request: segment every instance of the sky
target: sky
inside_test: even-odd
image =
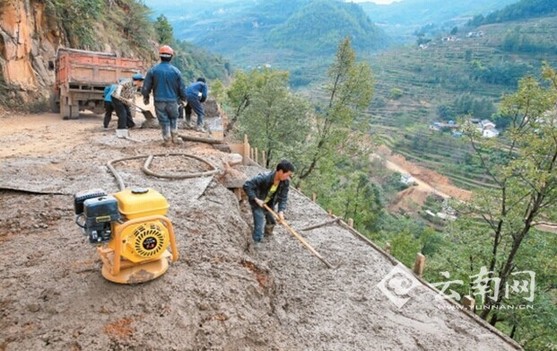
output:
[[[389,4],[393,2],[402,1],[400,0],[350,0],[350,1],[355,3],[368,2],[372,2],[378,4]]]

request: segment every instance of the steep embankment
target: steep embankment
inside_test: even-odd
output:
[[[56,55],[58,48],[62,47],[109,52],[122,57],[140,58],[147,62],[152,62],[156,42],[150,39],[152,26],[147,17],[145,5],[134,0],[110,2],[96,1],[90,2],[23,0],[0,1],[0,106],[31,110],[44,110],[50,107],[48,101],[54,91]]]
[[[49,95],[48,87],[54,83],[54,74],[52,70],[53,61],[56,53],[56,49],[60,44],[60,37],[58,27],[45,15],[45,2],[16,0],[14,1],[4,1],[0,3],[0,58],[1,76],[3,83],[0,89],[9,90],[8,95],[0,98],[6,100],[19,100],[25,102],[31,101],[37,97],[44,97]]]

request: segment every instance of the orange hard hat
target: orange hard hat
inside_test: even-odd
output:
[[[159,55],[163,56],[173,56],[174,54],[173,50],[170,46],[166,45],[164,45],[160,47],[159,51]]]

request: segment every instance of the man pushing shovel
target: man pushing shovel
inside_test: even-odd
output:
[[[287,206],[290,178],[295,170],[293,164],[286,160],[282,160],[278,164],[275,171],[258,175],[249,179],[244,183],[243,188],[249,200],[252,211],[254,223],[253,234],[252,236],[256,246],[261,243],[264,235],[271,235],[273,231],[276,221],[272,214],[268,210],[264,208],[266,204],[270,209],[274,209],[276,204],[278,204],[278,216],[281,221],[284,220],[284,212]]]

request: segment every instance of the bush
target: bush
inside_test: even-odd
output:
[[[389,97],[389,98],[393,100],[397,100],[402,97],[403,93],[403,92],[401,89],[397,88],[393,88],[390,90]]]

